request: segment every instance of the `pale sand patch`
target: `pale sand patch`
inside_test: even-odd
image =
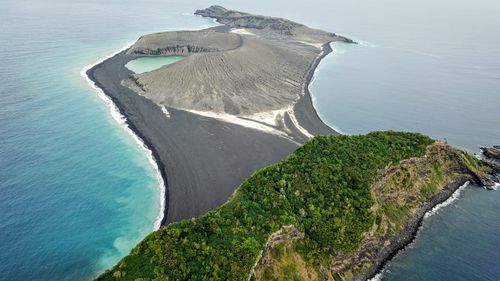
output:
[[[288,109],[281,109],[279,110],[275,110],[256,113],[251,115],[243,116],[242,117],[250,119],[261,122],[267,124],[271,126],[278,126],[280,122],[279,121],[283,120],[284,113],[288,111]]]
[[[202,116],[216,119],[221,121],[238,125],[245,127],[254,129],[269,133],[287,137],[285,133],[274,128],[255,121],[240,118],[239,116],[223,113],[217,113],[208,111],[188,110],[183,110]],[[246,118],[246,116],[240,116]]]
[[[296,118],[295,114],[294,113],[293,106],[292,106],[288,109],[288,113],[292,122],[297,129],[309,139],[314,137],[314,135],[313,135],[306,130],[306,129],[301,126],[300,125]]]
[[[303,41],[298,41],[300,42],[307,45],[313,46],[319,49],[322,49],[323,48],[323,44],[321,43],[315,43]]]
[[[292,122],[297,129],[307,137],[310,138],[315,137],[306,130],[306,129],[300,126],[295,116],[293,108],[295,106],[290,106],[289,108],[283,109],[263,112],[257,113],[251,115],[245,116],[241,116],[243,117],[264,123],[265,123],[271,126],[278,126],[280,122],[284,125],[284,117],[285,113],[288,113]]]
[[[218,113],[207,111],[189,110],[183,109],[186,111],[202,116],[217,119],[217,120],[242,126],[281,136],[288,137],[286,133],[275,128],[281,121],[284,125],[284,114],[288,113],[292,122],[297,129],[308,138],[312,138],[315,137],[299,124],[295,116],[293,108],[293,105],[285,109],[262,112],[245,116],[238,116],[225,113]]]
[[[237,34],[244,35],[248,35],[255,36],[255,34],[243,28],[239,28],[241,29],[232,29],[231,32]]]
[[[162,105],[161,107],[161,111],[164,113],[167,118],[170,118],[170,114],[165,106]]]

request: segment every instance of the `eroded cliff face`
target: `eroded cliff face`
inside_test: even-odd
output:
[[[436,205],[444,201],[461,186],[468,181],[479,183],[487,174],[484,166],[464,152],[454,149],[442,142],[428,146],[425,156],[404,160],[381,171],[371,189],[376,202],[370,210],[376,217],[370,230],[365,233],[360,247],[355,253],[332,256],[322,261],[312,259],[301,248],[303,235],[294,234],[293,239],[281,239],[279,243],[269,244],[253,274],[253,278],[257,280],[266,280],[273,278],[284,280],[295,277],[301,280],[365,280],[373,275],[386,260],[412,240],[426,212],[432,209]]]
[[[127,52],[127,54],[134,55],[181,55],[186,56],[197,53],[214,52],[228,51],[229,50],[235,49],[241,45],[241,38],[236,34],[232,33],[208,31],[176,31],[172,32],[163,32],[141,36]]]

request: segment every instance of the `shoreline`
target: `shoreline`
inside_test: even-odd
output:
[[[393,238],[395,240],[403,239],[388,251],[380,264],[368,270],[368,274],[363,274],[360,279],[355,278],[352,280],[358,280],[379,281],[383,279],[385,275],[385,271],[389,263],[395,259],[399,254],[418,239],[426,220],[438,213],[442,209],[447,207],[457,201],[460,197],[462,191],[475,182],[473,178],[468,179],[464,178],[448,184],[441,192],[430,199],[428,203],[418,210],[414,217],[410,218],[407,228],[403,229],[402,233]],[[323,45],[323,52],[315,63],[312,74],[308,76],[308,81],[304,92],[306,99],[308,98],[317,117],[324,125],[332,129],[339,135],[345,135],[345,133],[332,126],[328,125],[321,117],[317,109],[314,105],[314,101],[313,94],[309,88],[310,84],[314,81],[315,76],[319,64],[327,55],[334,52],[334,48],[330,45],[335,42],[330,42]],[[500,183],[495,183],[494,190],[500,187]]]
[[[418,210],[415,216],[410,219],[407,228],[403,229],[401,234],[393,238],[397,240],[401,235],[403,240],[397,245],[393,245],[394,249],[390,249],[380,264],[369,270],[367,275],[361,276],[360,280],[377,281],[381,280],[384,276],[384,271],[389,263],[402,251],[403,251],[416,240],[425,222],[425,220],[437,213],[440,209],[447,207],[458,199],[462,190],[471,184],[471,179],[462,179],[457,182],[448,184],[448,186],[443,189],[441,193],[435,195],[426,205],[422,207],[425,210]],[[316,116],[324,125],[332,129],[337,135],[345,135],[333,127],[328,125],[321,117],[313,102],[313,95],[309,87],[314,80],[316,72],[321,61],[329,54],[333,53],[334,49],[330,45],[334,42],[330,42],[322,45],[322,52],[318,57],[313,64],[310,72],[307,77],[307,83],[304,90],[304,96],[313,109]],[[354,278],[353,280],[359,280]]]
[[[312,94],[309,88],[315,77],[315,75],[319,65],[324,58],[333,52],[333,48],[329,45],[334,41],[330,41],[322,45],[321,52],[310,65],[305,77],[304,87],[302,91],[303,95],[299,99],[293,106],[292,109],[298,123],[312,135],[340,135],[340,133],[324,122],[321,118],[317,110],[314,105]],[[310,109],[310,112],[301,112],[305,109]]]
[[[400,233],[391,239],[391,244],[388,249],[382,249],[379,262],[359,275],[354,277],[352,280],[357,280],[380,281],[385,275],[384,269],[385,270],[388,264],[417,239],[425,221],[427,219],[435,214],[441,209],[448,206],[459,198],[461,191],[475,181],[472,177],[462,177],[453,182],[447,184],[441,192],[435,195],[423,206],[418,209],[413,217],[409,218],[407,225]]]
[[[385,276],[387,268],[394,259],[396,258],[416,241],[421,234],[423,230],[424,225],[428,219],[437,214],[441,209],[445,208],[459,200],[462,192],[465,188],[469,187],[471,183],[470,181],[466,181],[463,185],[459,186],[446,200],[436,205],[430,210],[426,211],[424,215],[413,238],[405,246],[398,250],[394,254],[391,258],[385,261],[373,275],[367,281],[378,281],[382,280]]]
[[[392,261],[403,251],[417,239],[427,219],[438,213],[442,209],[456,202],[460,197],[462,191],[474,182],[473,178],[468,179],[466,178],[448,184],[441,192],[430,199],[428,203],[418,210],[414,217],[410,218],[407,227],[399,234],[392,239],[401,241],[393,245],[385,255],[380,264],[369,269],[363,274],[352,280],[358,280],[379,281],[383,279],[385,275],[385,271],[388,265]],[[314,105],[314,100],[313,95],[309,87],[314,80],[319,63],[329,54],[334,52],[334,48],[330,45],[335,42],[330,42],[323,45],[323,52],[315,63],[312,74],[308,76],[308,81],[304,92],[306,100],[310,101],[312,107],[318,119],[326,126],[332,129],[339,135],[345,135],[345,133],[327,124],[321,117],[317,109]],[[500,187],[500,183],[496,183],[493,189]]]
[[[332,125],[327,124],[322,118],[318,110],[315,106],[315,98],[311,91],[310,86],[314,83],[316,78],[316,74],[319,70],[319,65],[323,59],[327,57],[330,53],[331,54],[335,55],[335,48],[331,45],[335,43],[336,42],[330,42],[325,44],[322,46],[323,50],[326,50],[327,52],[321,59],[316,66],[312,76],[311,77],[309,83],[307,87],[307,92],[308,92],[311,99],[311,103],[318,117],[325,125],[329,127],[333,130],[340,135],[348,135],[350,134],[346,133]],[[360,44],[362,43],[357,43]]]
[[[145,153],[156,174],[156,180],[158,181],[160,194],[159,196],[160,200],[160,211],[154,222],[153,228],[156,230],[163,226],[163,222],[166,215],[165,211],[168,198],[167,177],[162,172],[160,168],[161,163],[158,160],[153,147],[142,138],[140,134],[128,120],[126,115],[122,111],[122,110],[115,102],[111,96],[107,95],[105,91],[100,87],[98,82],[93,78],[91,70],[109,59],[129,49],[135,42],[129,43],[119,50],[93,64],[88,65],[83,68],[80,74],[84,77],[86,81],[94,90],[99,98],[107,104],[108,111],[117,124],[128,133]]]

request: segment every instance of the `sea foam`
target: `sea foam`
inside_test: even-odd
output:
[[[470,183],[471,182],[466,182],[465,184],[461,186],[445,201],[437,205],[425,214],[424,219],[424,220],[427,219],[433,215],[437,213],[443,208],[449,205],[455,201],[459,198],[461,193]]]
[[[125,45],[124,47],[110,55],[90,65],[85,66],[81,71],[80,74],[95,91],[100,99],[103,100],[108,107],[110,115],[119,125],[122,128],[128,133],[145,153],[149,161],[154,169],[159,186],[160,196],[160,212],[156,218],[154,224],[154,228],[157,229],[161,226],[161,222],[163,219],[165,207],[165,185],[161,174],[152,152],[145,144],[130,128],[124,115],[122,115],[119,109],[113,102],[110,97],[105,94],[103,90],[96,85],[87,75],[87,71],[93,67],[129,48],[135,43],[135,41]]]

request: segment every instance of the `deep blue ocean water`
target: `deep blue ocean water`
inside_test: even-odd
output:
[[[213,25],[212,21],[188,15],[196,9],[212,5],[213,1],[127,1],[2,0],[0,13],[0,280],[87,280],[113,264],[154,228],[160,211],[160,191],[156,171],[142,148],[127,131],[112,118],[108,106],[81,76],[81,69],[131,43],[142,34],[166,30],[197,29]],[[452,144],[476,153],[479,145],[500,144],[500,38],[496,34],[500,28],[500,5],[493,0],[435,1],[428,0],[416,1],[382,0],[377,2],[355,1],[226,1],[216,1],[228,7],[251,12],[285,17],[362,41],[361,45],[334,45],[336,51],[321,63],[311,88],[318,111],[328,124],[347,133],[360,133],[381,129],[421,131],[436,138],[445,138]],[[414,244],[391,263],[384,278],[388,280],[499,280],[500,240],[500,193],[469,187],[462,192],[460,199],[428,219]]]

